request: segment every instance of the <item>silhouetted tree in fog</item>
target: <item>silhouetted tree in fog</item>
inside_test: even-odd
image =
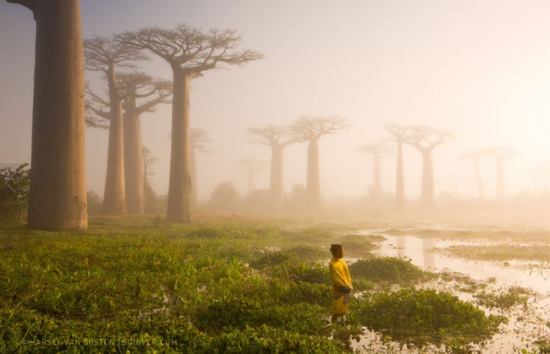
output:
[[[197,165],[196,152],[208,153],[208,150],[206,148],[205,143],[210,142],[208,134],[205,130],[196,128],[191,128],[190,136],[191,144],[191,177],[193,182],[192,195],[191,193],[192,201],[192,205],[194,206],[198,204],[198,188],[197,184],[198,180],[197,175]]]
[[[381,178],[380,163],[380,159],[389,156],[393,154],[393,150],[387,146],[384,142],[378,142],[364,145],[359,148],[359,151],[373,155],[373,186],[371,194],[372,197],[377,198],[381,196],[382,192]]]
[[[319,164],[319,153],[318,142],[321,137],[328,134],[333,134],[347,128],[346,120],[337,116],[329,118],[304,116],[299,118],[291,125],[291,129],[298,138],[298,142],[309,142],[308,146],[307,169],[307,180],[306,187],[308,207],[312,210],[320,209],[321,203],[320,181]]]
[[[468,154],[462,156],[461,159],[466,160],[471,160],[474,164],[477,190],[478,194],[478,198],[482,200],[485,199],[485,195],[481,173],[479,166],[479,159],[487,154],[487,150],[483,150]]]
[[[239,173],[245,173],[247,177],[247,194],[252,193],[255,189],[255,175],[265,169],[265,165],[262,161],[255,159],[247,158],[249,159],[242,159],[236,162],[237,166],[233,171]]]
[[[385,127],[392,137],[389,139],[397,143],[397,157],[396,180],[396,212],[404,212],[407,208],[407,204],[405,192],[403,157],[403,151],[402,153],[403,144],[407,143],[411,137],[411,127],[393,124],[391,125],[386,125]]]
[[[421,205],[424,210],[431,210],[435,208],[435,190],[434,175],[432,153],[435,148],[450,141],[453,137],[450,133],[443,131],[437,130],[432,127],[424,125],[419,125],[411,127],[411,137],[405,142],[408,144],[415,147],[422,155],[423,168],[422,169],[421,196]]]
[[[268,126],[262,128],[254,127],[248,129],[248,131],[253,137],[253,141],[256,143],[270,146],[271,148],[270,186],[270,199],[276,209],[281,208],[283,201],[283,152],[286,147],[298,141],[298,139],[288,127],[268,125]]]
[[[35,58],[30,190],[28,212],[28,223],[31,228],[54,230],[87,229],[87,206],[85,176],[85,150],[84,137],[85,131],[83,53],[80,7],[78,0],[9,0],[7,2],[21,4],[33,12],[36,23],[36,48]]]
[[[122,104],[126,94],[121,89],[115,70],[119,68],[135,68],[135,60],[143,60],[147,58],[140,51],[110,38],[96,36],[96,37],[84,41],[85,68],[89,70],[103,72],[108,84],[109,101],[104,101],[88,89],[88,93],[92,99],[109,106],[109,141],[106,178],[103,205],[103,213],[109,215],[123,215],[127,213],[125,189],[124,156],[123,125],[123,109]]]
[[[157,198],[153,191],[151,185],[149,177],[153,176],[154,174],[152,167],[155,164],[160,160],[156,157],[152,156],[150,148],[143,146],[141,155],[142,159],[143,171],[142,170],[143,175],[141,179],[143,182],[142,188],[143,192],[144,200],[144,209],[148,209],[145,206],[152,204],[151,199]]]
[[[510,159],[516,152],[515,150],[509,147],[501,146],[487,149],[487,153],[493,154],[496,159],[496,197],[497,201],[501,202],[505,199],[506,195],[506,186],[504,168],[504,163]]]
[[[160,57],[170,64],[173,72],[174,91],[172,118],[172,138],[167,218],[172,221],[179,222],[192,222],[191,195],[192,186],[190,161],[191,157],[189,99],[190,81],[201,76],[203,72],[225,65],[237,65],[241,66],[251,61],[262,59],[262,54],[249,50],[237,50],[242,38],[233,30],[220,30],[212,29],[205,33],[199,29],[191,27],[185,24],[180,24],[171,30],[154,27],[140,29],[134,32],[125,32],[117,37],[123,43],[139,50],[147,50]]]

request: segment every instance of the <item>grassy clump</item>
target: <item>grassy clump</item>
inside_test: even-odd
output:
[[[491,309],[495,308],[504,311],[508,311],[514,307],[519,305],[523,305],[526,309],[530,293],[528,290],[521,287],[515,287],[510,287],[507,291],[498,293],[492,293],[482,292],[474,295],[477,304],[485,307]]]
[[[355,319],[370,330],[381,333],[383,339],[395,341],[410,347],[422,348],[432,343],[439,347],[443,345],[451,352],[461,352],[462,348],[471,343],[477,344],[486,341],[498,332],[500,324],[508,322],[506,318],[501,316],[486,316],[484,312],[470,303],[462,301],[449,293],[439,293],[434,290],[425,290],[406,289],[393,293],[376,293],[370,298],[365,298],[358,301]]]
[[[362,259],[348,266],[353,279],[363,279],[375,282],[385,282],[402,284],[416,282],[428,277],[430,273],[424,272],[418,267],[411,263],[411,259],[406,259],[390,257],[374,257],[370,258]]]

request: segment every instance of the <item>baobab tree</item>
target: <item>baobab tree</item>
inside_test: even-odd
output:
[[[256,127],[249,128],[248,131],[253,137],[253,142],[271,147],[270,187],[270,191],[271,201],[276,209],[281,207],[283,202],[283,152],[286,147],[294,143],[298,142],[298,137],[294,135],[289,127],[268,125],[262,128]]]
[[[117,73],[117,82],[119,94],[123,100],[122,105],[124,109],[123,118],[123,148],[126,204],[128,213],[139,215],[144,214],[144,191],[141,123],[140,119],[142,114],[154,112],[156,105],[164,103],[170,103],[169,97],[171,96],[172,82],[153,78],[143,72]],[[97,128],[109,128],[111,113],[104,109],[109,109],[110,103],[96,94],[87,85],[87,91],[92,100],[87,101],[87,110],[93,112],[96,116],[88,115],[86,119],[87,126]],[[150,98],[145,102],[137,101],[145,98]],[[97,103],[102,108],[95,108]]]
[[[265,169],[265,163],[259,160],[251,158],[247,158],[245,159],[241,159],[236,162],[237,167],[231,170],[234,172],[246,174],[247,178],[247,194],[249,195],[256,189],[255,184],[255,178],[257,174]]]
[[[242,38],[233,30],[222,30],[212,29],[205,34],[199,29],[190,27],[186,24],[180,24],[171,30],[154,27],[140,29],[134,32],[125,32],[117,37],[120,42],[137,50],[147,50],[163,59],[171,65],[173,75],[172,137],[167,217],[171,221],[187,223],[192,221],[191,197],[192,184],[190,166],[191,153],[190,132],[189,94],[191,81],[201,76],[206,71],[229,65],[236,65],[241,66],[251,61],[262,59],[262,54],[249,50],[237,50]]]
[[[131,73],[129,74],[119,75],[125,98],[123,104],[124,111],[123,119],[124,162],[126,201],[128,213],[140,215],[144,213],[144,188],[145,182],[142,177],[144,169],[143,163],[144,159],[142,155],[143,151],[140,116],[147,112],[154,112],[155,108],[158,104],[170,103],[169,97],[172,95],[172,83],[164,80],[155,80],[151,77],[142,73]],[[153,97],[145,102],[138,103],[138,99]]]
[[[390,140],[396,142],[397,146],[397,157],[396,180],[396,212],[405,212],[407,208],[407,204],[405,190],[403,156],[402,147],[403,149],[403,144],[407,143],[411,137],[411,128],[407,126],[393,124],[389,125],[385,125],[386,130],[390,133],[391,136]]]
[[[111,38],[96,36],[84,41],[84,48],[85,66],[87,70],[103,72],[108,84],[109,101],[102,101],[100,97],[89,91],[88,92],[92,99],[109,106],[109,141],[106,178],[103,205],[103,213],[109,215],[123,215],[127,213],[125,189],[124,156],[123,127],[123,109],[122,104],[125,97],[119,85],[115,69],[126,68],[135,68],[135,61],[147,59],[140,50],[130,47]]]
[[[198,204],[197,169],[197,165],[196,152],[209,153],[204,144],[210,142],[208,134],[205,130],[196,128],[191,128],[190,136],[191,144],[191,178],[193,182],[193,186],[191,194],[192,201],[192,205],[195,206]]]
[[[449,133],[445,131],[437,130],[430,126],[424,125],[411,126],[411,137],[406,142],[406,143],[416,148],[422,155],[422,160],[423,166],[422,171],[421,194],[421,205],[424,210],[431,210],[435,208],[435,191],[434,174],[432,154],[433,150],[437,147],[452,140],[453,136]]]
[[[85,176],[85,128],[83,54],[80,7],[78,0],[6,0],[24,6],[33,12],[36,23],[36,41],[32,135],[30,190],[28,210],[28,223],[31,228],[51,230],[79,230],[87,228],[87,206]]]
[[[321,205],[320,179],[319,164],[319,151],[318,142],[321,137],[328,134],[333,134],[339,131],[346,129],[348,126],[345,119],[336,116],[328,118],[322,117],[317,117],[305,116],[297,119],[291,126],[291,130],[298,138],[298,142],[309,142],[308,146],[307,165],[307,174],[306,191],[308,207],[313,210],[318,209]]]
[[[152,156],[151,149],[144,145],[142,148],[142,155],[141,153],[142,158],[143,172],[142,170],[143,175],[142,179],[144,184],[143,184],[142,188],[144,191],[144,205],[151,196],[147,191],[152,191],[151,184],[149,177],[153,176],[154,173],[151,166],[155,164],[160,160],[156,157]],[[150,193],[154,194],[153,192]]]
[[[473,162],[475,170],[476,182],[478,197],[479,199],[483,200],[485,199],[485,195],[481,173],[479,166],[479,159],[487,154],[487,150],[481,150],[476,152],[467,154],[461,157],[462,160],[469,160]]]
[[[381,176],[380,165],[380,159],[386,157],[390,156],[393,152],[393,150],[387,146],[385,142],[378,142],[364,145],[359,148],[359,151],[373,155],[373,186],[371,196],[378,199],[382,194]]]
[[[513,157],[516,151],[510,147],[502,146],[486,149],[487,153],[493,154],[496,159],[496,197],[497,201],[501,202],[505,199],[506,195],[505,177],[504,168],[504,163]]]

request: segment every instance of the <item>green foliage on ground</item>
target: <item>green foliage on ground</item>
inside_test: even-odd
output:
[[[30,171],[28,168],[28,164],[24,164],[15,169],[7,168],[0,169],[0,223],[5,223],[16,222],[22,219],[22,215],[26,213],[28,203],[30,180]]]
[[[349,266],[350,273],[354,279],[364,279],[375,282],[385,282],[403,284],[414,283],[430,277],[430,273],[424,272],[418,267],[412,264],[410,259],[397,258],[391,257],[373,257],[369,258],[361,259]]]
[[[163,218],[129,217],[123,218],[100,217],[92,219],[88,232],[78,233],[33,231],[22,227],[0,228],[0,352],[36,353],[140,352],[177,353],[339,353],[345,351],[343,342],[330,338],[335,329],[330,325],[331,289],[327,265],[329,244],[342,240],[333,226],[317,226],[274,220],[256,220],[236,217],[199,219],[195,224],[181,225],[167,223]],[[397,282],[420,281],[426,275],[408,261],[388,258],[369,258],[350,265],[355,291],[372,290],[376,282]],[[361,322],[350,319],[348,325],[340,330],[356,338],[361,332]],[[352,309],[363,322],[366,309],[365,300],[353,299]],[[345,237],[350,240],[359,240],[365,249],[374,249],[368,238]]]
[[[484,312],[470,303],[462,301],[455,296],[444,292],[439,293],[434,290],[404,289],[394,293],[377,293],[372,296],[357,301],[357,309],[353,317],[371,330],[381,333],[383,340],[393,340],[409,347],[423,348],[429,344],[433,344],[439,347],[444,346],[448,352],[461,352],[470,343],[480,343],[488,340],[497,333],[500,324],[507,322],[506,317],[492,315],[486,316]]]

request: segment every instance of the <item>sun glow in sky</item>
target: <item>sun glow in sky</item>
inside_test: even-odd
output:
[[[401,0],[336,2],[327,0],[275,1],[82,0],[83,29],[85,38],[98,34],[104,36],[148,26],[170,27],[180,22],[203,28],[235,28],[243,37],[243,46],[264,53],[266,58],[241,68],[213,71],[194,81],[191,97],[192,126],[205,129],[210,133],[209,154],[199,155],[199,197],[205,200],[216,185],[227,180],[234,180],[243,193],[246,189],[246,175],[232,172],[236,161],[243,158],[254,158],[269,162],[269,148],[250,144],[247,127],[271,124],[286,124],[303,115],[344,116],[352,126],[346,131],[322,138],[320,144],[322,193],[326,196],[361,196],[372,182],[371,157],[356,152],[360,145],[387,138],[383,124],[429,124],[456,134],[455,141],[434,151],[436,193],[445,192],[464,197],[472,196],[473,167],[458,159],[461,155],[488,147],[506,145],[518,150],[507,166],[508,195],[532,188],[531,172],[535,161],[550,159],[550,46],[550,2],[543,0],[518,1],[506,0]],[[0,164],[30,161],[34,25],[31,15],[25,8],[0,0]],[[164,106],[142,117],[143,141],[161,161],[155,166],[154,187],[159,194],[167,193],[170,143],[166,137],[170,131],[170,107]],[[107,132],[87,129],[87,187],[103,195],[107,150]],[[285,186],[288,191],[294,183],[305,184],[306,144],[289,146],[285,156]],[[405,151],[405,168],[408,197],[419,196],[421,159],[417,151],[409,147]],[[388,157],[382,162],[383,188],[393,194],[395,182],[395,157]],[[488,195],[494,194],[495,163],[487,156],[480,165]],[[151,75],[170,79],[171,71],[166,63],[154,58],[141,67]],[[268,170],[257,176],[256,187],[268,188]],[[86,72],[87,79],[97,88],[102,87],[98,75]]]

